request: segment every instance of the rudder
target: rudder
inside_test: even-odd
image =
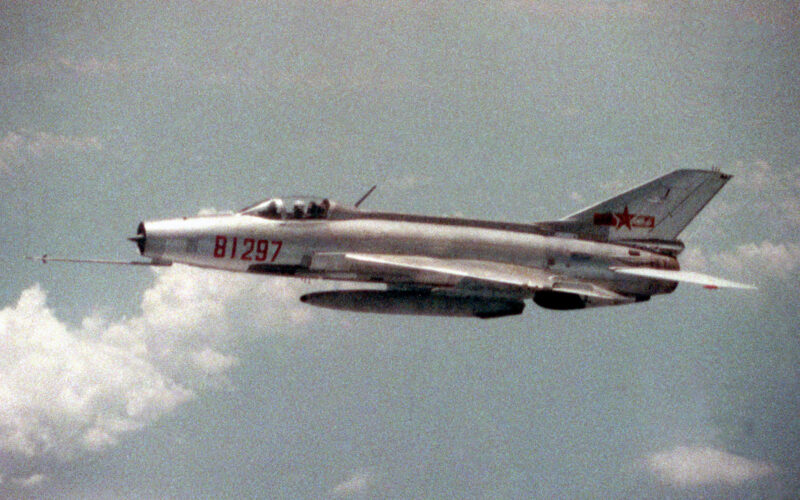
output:
[[[603,201],[563,218],[560,222],[574,225],[574,232],[580,236],[609,241],[628,240],[650,240],[673,241],[728,181],[733,176],[714,170],[681,169],[657,178],[607,200]]]

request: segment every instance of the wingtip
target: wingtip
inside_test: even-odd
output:
[[[712,285],[703,285],[703,288],[711,290],[715,290],[719,289],[723,287],[725,288],[747,290],[758,290],[758,287],[753,285],[735,282],[730,282],[727,284],[722,286]]]

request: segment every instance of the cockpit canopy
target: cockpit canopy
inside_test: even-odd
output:
[[[323,219],[327,218],[331,204],[329,200],[311,197],[290,197],[288,198],[271,198],[255,204],[240,211],[241,214],[255,216],[275,220],[294,220]]]

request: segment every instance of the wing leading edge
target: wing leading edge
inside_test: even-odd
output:
[[[542,297],[546,305],[566,295],[577,296],[581,300],[580,307],[628,303],[636,300],[590,282],[566,277],[550,271],[523,266],[488,261],[447,259],[418,256],[348,253],[319,253],[312,258],[310,270],[331,272],[335,274],[368,277],[395,287],[409,286],[446,289],[448,293],[466,296],[524,299]]]

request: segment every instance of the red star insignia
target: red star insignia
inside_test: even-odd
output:
[[[622,213],[614,213],[617,218],[617,229],[621,228],[622,226],[626,226],[630,230],[632,229],[631,222],[635,214],[630,214],[626,205]]]

